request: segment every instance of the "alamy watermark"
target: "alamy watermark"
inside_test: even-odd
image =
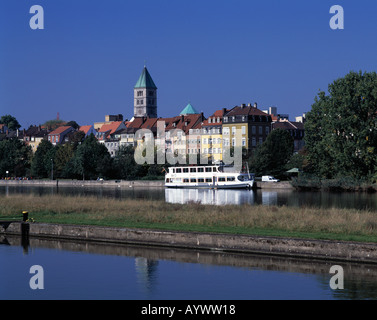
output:
[[[334,16],[332,16],[329,23],[332,30],[336,30],[338,29],[343,30],[344,28],[344,10],[342,6],[338,5],[333,5],[330,9],[330,14],[334,14]]]
[[[329,273],[331,274],[335,274],[335,275],[331,277],[329,285],[332,290],[343,290],[344,288],[344,271],[342,267],[338,265],[335,265],[331,267]]]
[[[214,154],[208,151],[212,148],[208,147],[207,151],[203,151],[201,138],[203,134],[197,133],[190,133],[187,137],[182,129],[173,129],[165,132],[165,121],[157,121],[157,132],[156,139],[150,129],[140,129],[135,133],[134,138],[138,141],[134,156],[135,162],[140,165],[145,164],[164,164],[168,163],[172,165],[180,164],[183,165],[188,164],[192,165],[203,164],[208,164],[209,157]],[[217,145],[222,145],[220,149],[222,154],[222,163],[226,165],[232,165],[237,168],[241,168],[242,164],[242,148],[246,146],[246,138],[242,138],[242,130],[236,128],[228,138],[217,138],[223,141]],[[212,136],[209,132],[207,136]],[[220,134],[215,132],[213,135]],[[210,146],[212,143],[207,143]],[[191,150],[191,152],[186,151]]]
[[[29,13],[33,15],[29,22],[30,28],[33,30],[41,29],[42,31],[44,28],[44,10],[42,6],[40,5],[34,5],[30,8]],[[330,14],[334,14],[335,15],[331,17],[329,24],[330,24],[330,28],[334,30],[339,30],[337,29],[343,30],[344,28],[344,10],[342,6],[338,5],[333,5],[330,9]]]
[[[34,15],[30,18],[29,25],[32,30],[43,29],[44,29],[44,10],[42,6],[38,5],[34,5],[30,8],[29,13]]]
[[[38,265],[34,265],[30,268],[29,272],[30,274],[34,274],[31,278],[29,282],[29,285],[32,290],[38,290],[36,289],[43,290],[44,288],[44,270],[42,266]]]

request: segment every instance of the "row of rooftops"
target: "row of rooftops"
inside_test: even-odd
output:
[[[287,130],[304,130],[304,126],[302,122],[293,122],[286,119],[279,121],[278,115],[272,114],[268,111],[263,111],[257,108],[257,104],[251,105],[242,104],[231,109],[223,108],[216,111],[206,120],[202,112],[198,113],[189,103],[179,116],[164,118],[157,118],[137,117],[124,121],[120,114],[115,117],[106,116],[106,119],[110,121],[102,125],[98,130],[94,130],[93,125],[89,125],[81,126],[78,130],[83,131],[86,136],[88,132],[94,132],[99,140],[105,140],[115,134],[135,133],[138,129],[149,129],[155,134],[157,131],[157,125],[158,121],[163,121],[165,130],[180,129],[187,135],[189,134],[191,129],[199,129],[214,126],[220,126],[227,123],[246,121],[252,117],[252,121],[273,123],[273,128],[281,128]],[[64,125],[53,130],[39,126],[32,126],[25,130],[20,131],[4,132],[5,126],[0,124],[0,139],[17,137],[21,138],[26,137],[44,137],[50,135],[60,135],[67,131],[71,131],[69,126]],[[111,121],[111,119],[122,119],[121,121]]]

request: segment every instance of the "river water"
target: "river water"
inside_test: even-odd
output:
[[[274,206],[315,207],[329,208],[330,207],[347,208],[366,209],[377,210],[377,194],[373,193],[348,193],[299,191],[279,189],[239,190],[217,190],[195,189],[176,189],[154,188],[87,187],[65,187],[21,186],[0,186],[0,195],[23,194],[46,195],[51,194],[91,196],[116,198],[117,199],[130,199],[128,198],[163,200],[167,202],[176,203],[199,202],[203,204],[212,204],[217,205],[232,204],[241,205],[246,203],[251,204],[258,204]]]
[[[30,237],[29,244],[21,244],[20,238],[0,236],[0,300],[9,299],[104,299],[150,300],[202,300],[315,299],[377,299],[377,265],[357,264],[284,258],[261,255],[228,254],[221,252],[153,248],[133,246],[109,245],[91,243],[43,240]],[[0,186],[0,197],[15,194],[33,194],[41,196],[51,194],[109,197],[120,199],[136,198],[145,199],[161,199],[173,203],[183,203],[190,201],[219,205],[248,203],[275,206],[285,205],[291,206],[340,207],[377,210],[377,199],[375,194],[350,193],[297,192],[289,190],[196,190],[117,188],[102,187],[98,188],[80,187],[75,188],[55,187],[10,187]],[[334,291],[329,284],[331,278],[330,267],[339,263],[344,271],[344,289]],[[31,290],[29,283],[32,276],[29,269],[34,265],[42,266],[44,273],[44,290]]]
[[[345,263],[340,264],[344,271],[344,289],[333,290],[330,286],[330,280],[333,275],[330,271],[331,266],[340,263],[274,257],[261,255],[228,254],[220,252],[197,251],[122,245],[110,245],[91,243],[44,240],[31,238],[28,245],[21,246],[21,240],[16,237],[0,237],[0,300],[15,299],[52,299],[56,300],[65,299],[81,300],[85,299],[160,300],[243,300],[308,299],[312,300],[377,299],[377,266]],[[31,289],[30,283],[35,273],[30,273],[30,267],[37,265],[43,268],[43,289]]]

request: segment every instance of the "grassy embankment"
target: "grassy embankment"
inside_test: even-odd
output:
[[[190,203],[185,205],[164,203],[164,201],[132,200],[121,200],[91,197],[53,195],[49,196],[36,196],[14,195],[8,197],[0,196],[0,219],[5,219],[26,210],[36,222],[122,227],[139,228],[146,228],[187,231],[210,232],[271,236],[340,240],[377,242],[377,212],[356,210],[277,207],[246,205],[238,206],[234,205],[220,206],[203,205],[196,203]]]

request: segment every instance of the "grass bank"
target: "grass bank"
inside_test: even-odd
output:
[[[325,209],[257,206],[251,205],[240,205],[215,206],[192,203],[183,205],[179,204],[170,204],[163,201],[141,200],[137,199],[129,200],[122,200],[82,196],[67,196],[53,195],[49,196],[17,195],[0,197],[0,219],[5,219],[20,214],[24,210],[29,211],[29,217],[38,222],[66,224],[107,226],[119,227],[142,228],[188,231],[225,233],[270,236],[338,240],[377,242],[377,212],[346,209]]]

